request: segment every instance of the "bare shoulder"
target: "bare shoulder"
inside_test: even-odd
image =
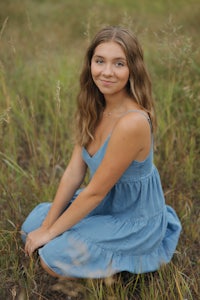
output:
[[[125,115],[118,120],[113,129],[108,145],[106,153],[106,157],[112,161],[116,156],[117,161],[121,157],[122,161],[129,158],[129,164],[133,160],[137,160],[141,161],[145,159],[150,151],[151,143],[151,132],[150,125],[148,121],[147,114],[146,116],[140,113],[134,112],[130,112]]]
[[[135,111],[129,112],[119,119],[115,125],[113,132],[114,136],[116,133],[117,135],[124,134],[128,136],[137,136],[137,135],[141,136],[145,135],[146,137],[151,135],[150,134],[150,125],[148,119],[149,118],[147,114],[141,110],[142,111]]]

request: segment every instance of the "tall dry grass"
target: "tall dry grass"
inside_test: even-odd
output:
[[[160,1],[106,1],[96,2],[76,0],[72,2],[62,0],[58,2],[50,1],[9,1],[0,2],[0,209],[0,252],[1,278],[0,287],[1,299],[92,299],[104,300],[166,299],[175,300],[198,299],[199,289],[199,195],[199,131],[200,123],[199,74],[200,74],[198,41],[199,33],[198,2],[181,0],[164,2]],[[72,132],[76,96],[78,89],[78,79],[85,48],[93,33],[104,24],[122,24],[129,27],[136,32],[144,48],[146,61],[152,77],[158,122],[156,137],[155,161],[160,173],[167,202],[175,208],[182,222],[183,230],[177,250],[171,263],[155,273],[142,275],[132,275],[125,273],[103,280],[82,280],[75,282],[57,281],[45,274],[39,265],[36,255],[31,260],[24,256],[23,247],[19,233],[21,224],[28,213],[38,202],[52,200],[62,173],[69,159],[73,147]]]

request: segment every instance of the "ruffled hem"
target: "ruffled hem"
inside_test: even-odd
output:
[[[167,227],[164,239],[160,243],[157,247],[148,254],[140,255],[132,255],[131,251],[127,254],[122,253],[103,248],[98,245],[87,240],[83,240],[83,238],[79,232],[75,230],[71,230],[67,232],[67,236],[64,253],[60,248],[56,251],[56,247],[50,247],[49,243],[39,250],[39,254],[49,268],[59,275],[80,278],[102,278],[107,277],[122,271],[128,271],[135,274],[146,273],[158,270],[162,264],[169,263],[175,251],[181,230],[181,226],[174,210],[168,206],[167,209]],[[57,243],[57,238],[51,242]]]

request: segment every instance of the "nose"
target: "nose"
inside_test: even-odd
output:
[[[112,76],[113,75],[113,71],[112,66],[111,64],[105,64],[103,70],[102,71],[102,75],[107,76]]]

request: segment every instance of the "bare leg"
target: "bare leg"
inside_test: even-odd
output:
[[[40,259],[41,265],[46,272],[50,275],[54,277],[60,277],[57,273],[53,272],[44,262],[40,257]]]
[[[72,280],[76,280],[76,278],[73,278],[62,276],[52,271],[44,262],[40,257],[40,259],[41,265],[46,272],[50,275],[57,278]]]

